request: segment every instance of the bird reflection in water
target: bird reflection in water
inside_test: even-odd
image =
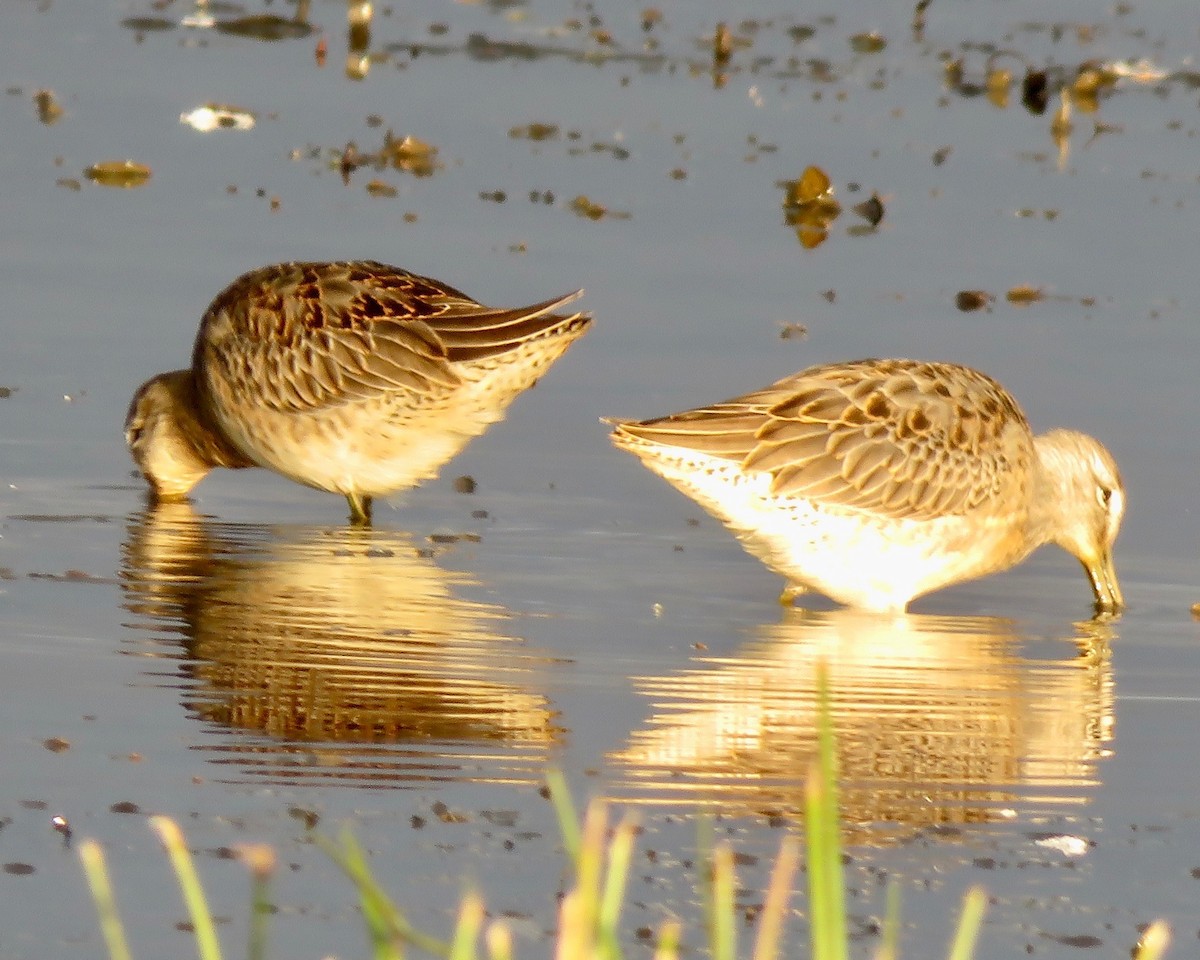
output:
[[[804,777],[816,750],[817,666],[823,660],[828,668],[831,710],[840,765],[841,809],[853,843],[876,844],[901,840],[919,828],[985,823],[1031,807],[1043,810],[1086,802],[1114,733],[1114,693],[1109,646],[1111,625],[1101,620],[1076,625],[1074,637],[1048,642],[1054,659],[1036,659],[1012,622],[994,618],[884,617],[847,610],[815,613],[800,610],[781,624],[759,628],[755,637],[735,656],[700,658],[698,666],[673,676],[635,678],[634,683],[653,703],[651,719],[612,757],[615,798],[639,803],[706,806],[730,815],[801,818],[804,805]]]
[[[130,628],[150,632],[152,640],[137,642],[138,654],[178,660],[185,707],[217,734],[197,747],[228,768],[226,779],[287,783],[399,786],[429,779],[527,782],[541,779],[546,756],[563,732],[537,682],[548,660],[524,649],[520,640],[501,634],[505,610],[455,595],[472,580],[441,568],[405,534],[365,529],[260,526],[217,522],[197,515],[187,503],[175,503],[133,515],[123,550],[124,605],[137,618]]]

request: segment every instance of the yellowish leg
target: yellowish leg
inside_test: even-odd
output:
[[[808,589],[802,584],[789,583],[780,594],[779,601],[781,605],[791,607],[797,598],[807,593]]]
[[[372,522],[372,497],[352,493],[347,495],[347,499],[350,509],[350,515],[349,519],[352,525],[361,526],[370,526]]]

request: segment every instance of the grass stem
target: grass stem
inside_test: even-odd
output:
[[[178,881],[183,899],[189,915],[200,960],[221,960],[221,951],[219,941],[203,888],[179,826],[170,818],[163,816],[152,816],[149,821],[151,826],[159,836]]]
[[[79,852],[88,885],[97,910],[101,931],[111,960],[132,960],[121,919],[117,910],[102,849],[96,841],[86,840],[80,843]]]

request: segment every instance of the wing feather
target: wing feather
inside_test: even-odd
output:
[[[212,302],[203,318],[193,353],[193,364],[217,404],[251,396],[257,406],[284,413],[308,413],[400,392],[431,400],[452,390],[462,382],[456,364],[505,354],[531,339],[563,329],[584,328],[590,319],[586,314],[557,315],[552,310],[578,297],[579,292],[523,308],[499,309],[482,306],[459,291],[435,280],[369,260],[334,263],[287,263],[255,270],[236,280]]]
[[[826,505],[896,518],[924,519],[966,512],[1007,493],[1012,486],[1024,482],[1033,458],[1032,437],[1024,415],[1008,392],[985,374],[959,365],[905,360],[868,360],[810,368],[745,397],[656,420],[618,425],[618,433],[653,443],[682,447],[740,462],[745,472],[768,472],[774,496],[812,499]]]

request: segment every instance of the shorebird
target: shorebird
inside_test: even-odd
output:
[[[515,397],[532,385],[590,324],[590,314],[552,312],[582,295],[581,291],[522,308],[488,308],[439,281],[372,261],[279,263],[240,276],[213,300],[202,318],[189,368],[160,374],[143,384],[133,396],[125,423],[126,442],[155,499],[180,500],[214,467],[266,467],[302,484],[346,496],[352,523],[370,523],[373,498],[410,487],[432,476],[471,439],[499,420]]]
[[[616,420],[612,440],[725,523],[749,551],[788,580],[781,603],[812,589],[848,606],[886,613],[902,612],[913,599],[945,586],[1012,567],[1043,543],[1054,542],[1079,559],[1088,574],[1098,610],[1115,611],[1124,604],[1111,555],[1125,509],[1125,493],[1115,460],[1098,440],[1076,431],[1057,429],[1035,436],[1014,397],[991,377],[962,365],[897,359],[871,359],[811,367],[760,390],[721,403],[642,422]]]

